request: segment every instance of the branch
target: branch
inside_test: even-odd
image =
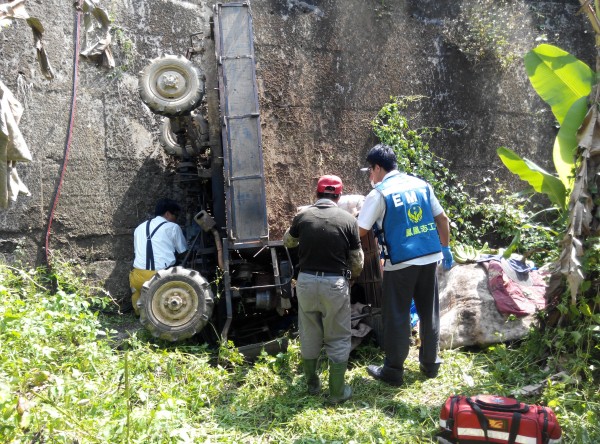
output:
[[[597,35],[600,34],[600,21],[597,16],[593,6],[591,4],[592,0],[579,0],[582,6],[578,12],[578,14],[584,12],[588,16],[589,20]]]

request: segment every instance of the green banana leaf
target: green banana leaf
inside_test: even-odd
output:
[[[560,179],[566,188],[570,190],[574,181],[573,174],[573,170],[578,143],[577,136],[577,131],[583,122],[588,110],[588,97],[586,96],[577,100],[569,110],[562,124],[555,140],[553,151],[553,159],[556,170]]]
[[[551,106],[553,114],[561,125],[572,105],[579,99],[589,95],[596,75],[586,64],[564,50],[549,44],[542,44],[527,53],[524,58],[527,73],[533,87],[543,100]]]
[[[527,182],[533,187],[535,191],[546,194],[552,203],[562,210],[566,209],[566,189],[562,182],[557,178],[544,170],[533,162],[527,159],[523,159],[513,151],[505,147],[501,147],[496,150],[498,155],[506,167],[513,173],[517,175],[523,180]]]
[[[521,239],[521,231],[519,230],[512,239],[510,244],[503,253],[502,256],[506,259],[508,259],[517,248],[519,246]]]

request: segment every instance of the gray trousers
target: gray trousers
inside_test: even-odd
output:
[[[348,281],[343,276],[322,277],[300,272],[296,284],[296,291],[299,309],[299,327],[301,351],[303,359],[315,359],[319,357],[322,347],[324,347],[328,357],[335,363],[339,363],[348,361],[351,345],[351,314],[349,288]]]
[[[410,314],[410,306],[413,298],[419,318],[419,332],[421,343],[421,347],[419,351],[419,361],[425,365],[439,364],[441,360],[438,355],[439,347],[439,300],[436,270],[437,262],[426,265],[417,265],[394,271],[385,271],[383,279],[383,292],[382,315],[384,332],[385,366],[399,370],[403,370],[403,365],[409,353],[411,331]]]

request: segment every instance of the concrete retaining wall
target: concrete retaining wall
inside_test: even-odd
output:
[[[554,132],[552,115],[530,87],[520,57],[543,40],[558,45],[589,63],[593,55],[591,34],[583,16],[575,15],[579,1],[508,1],[500,24],[511,29],[503,56],[474,60],[464,35],[477,34],[475,25],[462,29],[465,19],[485,19],[486,1],[385,0],[258,0],[252,1],[271,237],[278,238],[289,223],[297,206],[311,202],[316,179],[323,173],[339,174],[345,180],[347,193],[365,194],[370,187],[358,170],[369,147],[376,143],[369,123],[391,95],[421,95],[427,97],[407,112],[414,125],[448,128],[431,141],[433,151],[453,162],[453,170],[473,184],[489,170],[515,188],[521,186],[505,171],[494,153],[498,146],[508,146],[548,167]],[[210,33],[211,4],[200,0],[115,0],[99,2],[112,18],[113,47],[117,68],[109,70],[80,57],[75,119],[67,167],[50,234],[51,255],[84,262],[118,298],[128,294],[127,276],[132,258],[132,230],[151,213],[156,198],[164,196],[177,198],[180,193],[174,181],[174,164],[158,145],[158,119],[141,103],[137,91],[137,72],[162,53],[185,54],[191,33],[205,33],[198,38],[206,52],[196,59],[206,73],[208,94],[215,88]],[[64,157],[72,92],[75,14],[72,2],[48,0],[25,2],[29,15],[39,18],[45,28],[44,41],[57,78],[49,82],[39,72],[30,30],[22,20],[0,31],[0,78],[26,106],[20,127],[35,159],[17,168],[32,194],[0,212],[0,252],[7,261],[44,262],[48,220]],[[500,68],[512,53],[519,58],[505,69]],[[491,33],[492,39],[504,36],[501,26]]]

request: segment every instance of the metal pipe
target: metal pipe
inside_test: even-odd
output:
[[[292,280],[293,276],[292,276],[285,282],[278,284],[274,284],[258,286],[242,287],[234,287],[232,286],[231,288],[237,291],[253,290],[268,289],[273,288],[282,287],[289,284]]]
[[[217,251],[217,259],[219,268],[223,271],[224,270],[223,253],[223,248],[221,240],[219,233],[214,227],[211,231],[214,237]]]

